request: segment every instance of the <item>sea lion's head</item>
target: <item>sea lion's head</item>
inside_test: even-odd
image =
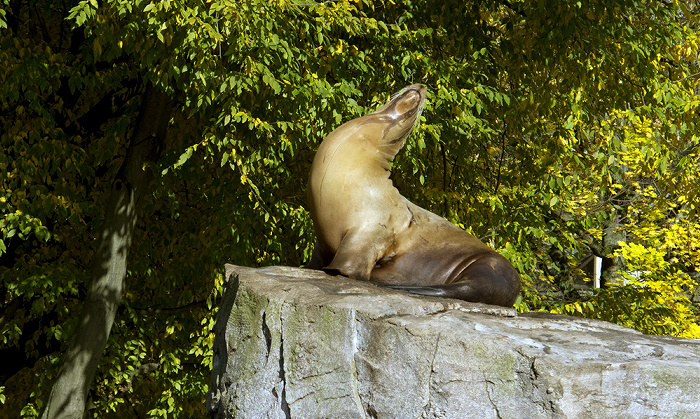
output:
[[[389,102],[366,117],[374,118],[378,118],[382,125],[384,125],[378,146],[391,149],[392,158],[401,148],[404,142],[412,130],[418,123],[426,97],[426,87],[420,84],[413,84],[394,94]]]

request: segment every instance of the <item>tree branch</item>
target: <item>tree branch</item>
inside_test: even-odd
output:
[[[527,15],[521,10],[515,7],[514,6],[514,5],[507,0],[501,0],[500,3],[518,14],[523,17],[527,19]]]
[[[207,306],[207,300],[200,300],[187,304],[183,306],[171,308],[148,308],[136,309],[132,310],[137,314],[142,315],[165,315],[167,316],[180,314],[181,313],[190,311],[195,308],[202,308]],[[219,296],[212,301],[212,305],[218,305],[220,298]]]

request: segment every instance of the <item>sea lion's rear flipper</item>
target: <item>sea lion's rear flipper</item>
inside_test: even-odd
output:
[[[464,282],[427,286],[406,286],[378,284],[379,286],[396,290],[423,295],[459,299],[470,302],[476,302],[509,307],[513,304],[511,297],[500,292],[502,290],[482,286],[476,287]]]
[[[434,296],[446,298],[455,298],[470,301],[480,301],[480,295],[476,290],[467,284],[463,283],[456,284],[452,284],[428,286],[407,286],[383,284],[375,284],[381,287],[417,294],[430,296]]]

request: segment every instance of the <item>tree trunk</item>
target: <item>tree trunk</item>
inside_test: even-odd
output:
[[[152,181],[152,173],[145,165],[158,159],[163,146],[173,104],[168,97],[149,85],[145,94],[138,119],[126,157],[114,181],[105,213],[105,217],[95,254],[88,292],[75,333],[70,342],[41,419],[82,419],[86,408],[87,395],[108,338],[123,293],[128,253],[137,216],[137,205]]]
[[[603,227],[602,238],[601,243],[603,250],[602,270],[600,280],[600,287],[604,288],[606,284],[611,284],[617,282],[620,278],[618,271],[622,268],[623,262],[621,258],[614,255],[615,251],[620,248],[619,242],[626,242],[626,231],[623,220],[627,218],[627,208],[629,199],[626,192],[620,192],[614,195],[610,191],[606,191],[606,198],[611,212]],[[614,184],[623,185],[627,183],[624,176],[626,169],[624,166],[619,168],[609,168]]]
[[[618,279],[618,272],[620,268],[620,258],[613,255],[615,250],[620,247],[618,242],[626,240],[625,233],[620,221],[620,211],[614,210],[610,216],[610,220],[606,220],[607,224],[603,229],[602,244],[605,256],[603,257],[600,283],[601,289],[607,284],[615,283]]]

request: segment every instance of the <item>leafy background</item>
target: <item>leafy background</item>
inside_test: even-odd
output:
[[[0,295],[3,301],[0,322],[0,418],[37,417],[43,408],[85,295],[97,238],[112,184],[126,155],[147,85],[167,93],[176,102],[163,155],[150,169],[156,174],[148,194],[141,201],[127,267],[126,290],[90,392],[90,415],[97,417],[202,417],[211,361],[212,329],[221,292],[223,264],[302,266],[309,258],[315,237],[305,203],[305,184],[313,154],[320,141],[340,123],[376,109],[393,92],[415,81],[428,86],[428,98],[420,125],[394,163],[392,177],[399,190],[412,201],[460,225],[508,257],[522,275],[524,289],[515,307],[522,311],[540,310],[608,320],[652,334],[700,338],[697,320],[700,241],[698,215],[698,56],[700,45],[697,2],[621,1],[360,1],[316,2],[91,0],[2,0],[0,12]],[[603,287],[594,289],[583,261],[593,254],[603,258]]]

